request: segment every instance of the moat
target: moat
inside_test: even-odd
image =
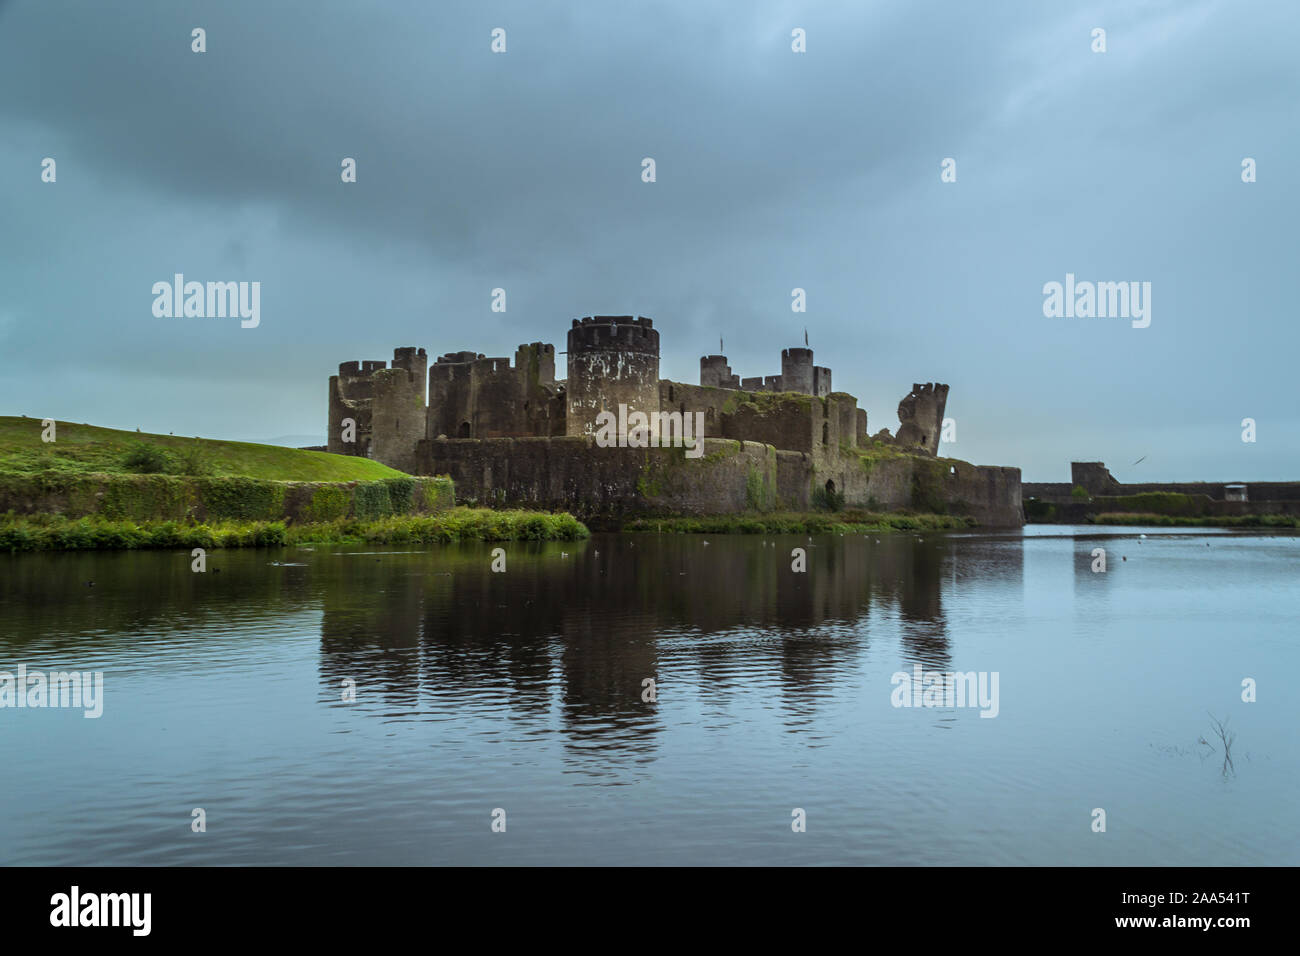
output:
[[[1300,666],[1294,598],[1300,535],[1200,530],[1039,526],[1021,531],[809,537],[598,534],[583,542],[505,545],[507,571],[492,572],[492,544],[426,548],[330,547],[212,552],[207,575],[192,574],[187,552],[0,555],[0,669],[103,671],[103,715],[92,721],[71,709],[0,710],[0,753],[7,783],[0,798],[0,840],[10,864],[630,864],[687,863],[1044,864],[1296,864],[1300,851],[1293,796],[1300,786],[1299,700],[1285,682]],[[893,707],[891,675],[923,670],[997,673],[1000,699],[995,720],[972,707]],[[1231,771],[1198,739],[1210,737],[1209,711],[1237,732]],[[1091,811],[1106,808],[1108,832],[1091,832]],[[791,572],[791,549],[806,549],[807,572]],[[1258,701],[1241,701],[1242,679],[1258,681]],[[208,832],[191,833],[191,810],[202,807]],[[1109,552],[1106,574],[1091,571],[1096,547]],[[493,809],[506,810],[507,832],[491,832]],[[807,832],[791,832],[793,809],[806,811]],[[356,680],[356,701],[340,699],[347,679]]]

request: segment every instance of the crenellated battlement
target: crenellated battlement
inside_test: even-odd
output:
[[[659,332],[654,329],[652,320],[644,317],[620,316],[596,316],[580,319],[574,319],[568,333],[567,347],[570,354],[597,351],[620,351],[659,356]]]
[[[338,374],[329,379],[329,418],[326,447],[332,453],[376,458],[406,471],[414,465],[413,443],[422,437],[427,355],[422,347],[395,348],[392,363],[376,360],[349,361],[340,364]]]
[[[595,325],[637,325],[648,329],[653,328],[653,320],[646,317],[634,317],[630,315],[615,316],[611,315],[599,315],[601,316],[586,317],[572,320],[572,327]]]
[[[387,362],[380,360],[369,360],[365,361],[352,361],[341,363],[338,368],[338,376],[349,378],[357,378],[369,376],[375,371],[387,367]]]
[[[447,353],[440,356],[436,359],[435,365],[452,364],[466,364],[477,359],[481,359],[485,357],[482,353],[477,353],[470,351],[459,351],[461,352]]]
[[[813,349],[804,347],[792,347],[781,350],[781,374],[743,377],[732,375],[725,356],[715,355],[701,357],[701,385],[730,388],[748,391],[793,392],[824,398],[832,392],[831,369],[813,364]]]
[[[422,366],[427,363],[427,354],[424,348],[410,347],[395,348],[392,367],[398,367],[410,370],[418,365]]]
[[[534,356],[543,365],[549,364],[549,373],[543,371],[542,378],[546,384],[553,384],[554,372],[554,345],[542,343],[519,344],[514,360],[504,356],[492,357],[468,351],[443,354],[429,368],[430,380],[448,381],[457,377],[495,375],[526,371]]]
[[[565,427],[567,435],[589,435],[594,433],[597,419],[603,411],[617,410],[620,404],[652,415],[659,410],[659,334],[650,318],[626,316],[595,316],[573,321],[568,333],[568,373],[565,395]],[[657,434],[657,413],[649,428],[651,435]]]

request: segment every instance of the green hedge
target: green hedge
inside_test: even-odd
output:
[[[105,550],[160,548],[266,547],[288,543],[288,531],[284,522],[263,522],[188,524],[171,521],[140,522],[92,517],[73,520],[57,516],[39,516],[31,518],[0,516],[0,551]]]
[[[208,518],[221,518],[243,520],[275,520],[284,516],[286,483],[242,477],[196,478],[195,484],[202,498],[204,510]]]
[[[1131,525],[1181,527],[1238,527],[1293,528],[1300,527],[1300,516],[1280,514],[1259,515],[1255,514],[1232,516],[1175,516],[1150,513],[1118,512],[1107,512],[1088,517],[1091,523],[1101,525]]]
[[[315,522],[444,511],[454,506],[454,487],[449,477],[402,477],[359,482],[319,483],[289,482],[236,476],[200,477],[157,474],[0,474],[0,512],[64,514],[74,517],[95,516],[118,520],[217,520],[262,521],[293,520]]]
[[[264,547],[312,543],[434,544],[463,541],[568,540],[588,537],[588,529],[570,514],[458,508],[432,515],[391,516],[371,521],[347,519],[318,523],[290,524],[280,521],[220,521],[201,523],[169,521],[141,521],[88,517],[75,520],[56,515],[31,516],[0,515],[0,551],[106,550],[110,549]]]

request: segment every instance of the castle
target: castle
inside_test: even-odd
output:
[[[424,348],[396,348],[391,366],[382,361],[344,362],[329,380],[328,451],[369,457],[414,475],[451,474],[460,498],[491,504],[566,508],[586,515],[643,512],[710,513],[809,507],[824,494],[852,505],[934,510],[945,496],[990,524],[1019,524],[1019,471],[990,483],[985,470],[951,459],[946,468],[927,467],[943,482],[914,480],[921,461],[937,456],[949,386],[917,383],[898,405],[899,429],[868,436],[867,415],[852,395],[831,390],[831,369],[815,365],[811,348],[783,349],[779,375],[743,378],[733,374],[724,354],[702,356],[698,386],[659,377],[660,338],[649,317],[597,316],[573,320],[567,336],[567,380],[555,379],[555,346],[538,342],[519,346],[513,361],[466,351],[443,354],[430,366]],[[645,413],[653,445],[667,416],[694,414],[703,425],[704,456],[684,468],[682,448],[600,447],[595,439],[601,413],[618,413],[621,407]]]

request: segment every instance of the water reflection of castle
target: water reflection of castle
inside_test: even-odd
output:
[[[368,693],[395,711],[445,710],[449,699],[466,712],[508,713],[511,721],[539,727],[557,707],[567,750],[580,758],[585,746],[598,744],[601,761],[648,752],[661,728],[656,709],[642,701],[644,678],[690,680],[703,696],[716,697],[757,684],[779,688],[780,705],[799,717],[812,715],[827,683],[842,679],[886,630],[906,659],[946,668],[951,652],[941,593],[960,583],[968,562],[984,588],[999,580],[1018,592],[1022,573],[1021,544],[986,539],[999,553],[982,561],[980,543],[906,535],[805,539],[785,535],[775,546],[750,537],[700,536],[616,535],[562,546],[511,544],[507,573],[491,573],[487,547],[359,559],[339,558],[324,586],[320,670],[323,683],[335,689],[343,677],[362,675]],[[808,573],[791,572],[790,548],[807,549]]]

